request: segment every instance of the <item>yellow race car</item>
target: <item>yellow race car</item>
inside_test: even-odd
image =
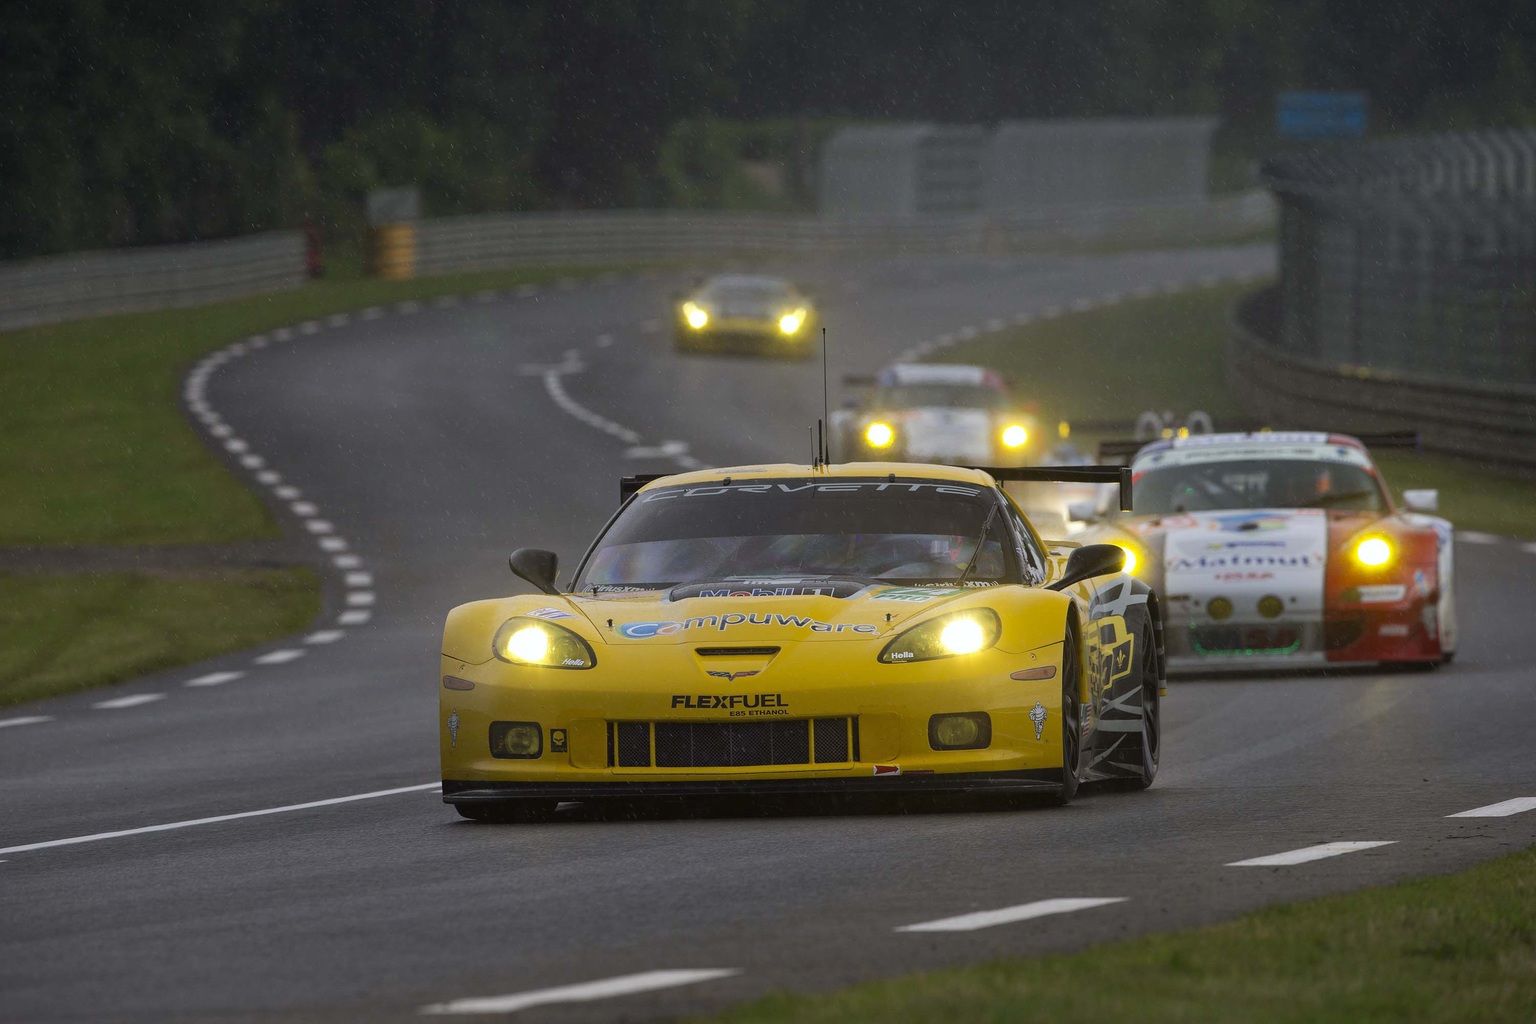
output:
[[[684,351],[731,349],[773,355],[808,356],[814,352],[817,333],[816,309],[810,299],[786,279],[749,275],[721,275],[710,278],[676,304],[674,322],[675,348]]]
[[[999,484],[1007,479],[1117,481],[1128,506],[1130,479],[1118,466],[978,470],[911,463],[732,467],[623,482],[623,505],[591,546],[567,588],[557,587],[554,553],[521,548],[511,556],[512,570],[543,593],[470,602],[449,612],[442,643],[439,730],[444,800],[465,817],[482,821],[528,820],[550,815],[557,802],[641,797],[823,793],[1044,793],[1070,801],[1081,782],[1119,777],[1147,787],[1157,773],[1164,672],[1160,600],[1146,584],[1121,571],[1125,553],[1115,545],[1046,545]]]

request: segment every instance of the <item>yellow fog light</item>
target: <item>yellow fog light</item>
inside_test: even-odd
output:
[[[872,446],[878,448],[888,447],[893,443],[895,435],[893,428],[887,424],[880,421],[869,425],[865,432],[865,439]]]
[[[802,324],[804,319],[804,313],[802,310],[782,316],[779,321],[779,328],[781,332],[787,335],[793,334],[798,331]]]
[[[490,740],[491,752],[494,757],[512,759],[530,759],[539,757],[542,752],[542,730],[536,722],[494,722],[490,729]]]
[[[1220,621],[1229,618],[1233,611],[1233,603],[1225,597],[1217,597],[1210,600],[1207,604],[1207,612],[1211,618]]]
[[[1284,602],[1277,595],[1268,595],[1260,599],[1257,605],[1257,610],[1262,617],[1271,619],[1279,617],[1284,610]]]
[[[930,746],[935,750],[980,749],[989,745],[991,736],[990,717],[981,711],[972,713],[935,715],[930,718],[929,729]]]
[[[509,635],[505,644],[505,652],[510,659],[520,661],[536,663],[544,661],[548,654],[550,645],[548,633],[540,627],[530,625],[518,629]]]
[[[1377,567],[1384,566],[1392,560],[1394,553],[1391,543],[1383,537],[1369,537],[1360,541],[1355,547],[1354,554],[1357,561],[1361,564],[1368,567]]]
[[[1022,425],[1014,424],[1005,428],[1002,434],[1002,443],[1009,448],[1019,448],[1028,442],[1028,431]]]
[[[979,650],[986,644],[986,635],[981,625],[972,618],[958,618],[944,625],[940,635],[940,645],[951,654],[968,654]]]
[[[701,329],[709,322],[709,316],[703,309],[690,302],[684,306],[684,312],[687,323],[694,329]]]

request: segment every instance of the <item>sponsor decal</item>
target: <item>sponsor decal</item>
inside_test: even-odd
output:
[[[775,709],[787,709],[787,704],[782,693],[762,693],[760,694],[675,694],[671,696],[671,708],[688,710]]]
[[[1268,571],[1233,571],[1231,572],[1221,572],[1213,574],[1212,581],[1222,583],[1232,583],[1255,582],[1271,580],[1275,579],[1275,573]],[[1169,600],[1188,600],[1187,595]]]
[[[1295,569],[1321,567],[1324,563],[1324,556],[1314,553],[1290,554],[1244,554],[1235,553],[1228,555],[1201,555],[1193,557],[1179,557],[1168,560],[1168,569],[1177,572],[1204,570],[1208,571],[1259,568],[1280,568]]]
[[[1410,629],[1408,624],[1386,624],[1379,627],[1379,635],[1393,637],[1408,637]]]
[[[526,616],[549,620],[566,619],[576,618],[573,614],[558,608],[550,607],[545,607],[524,613]]]
[[[590,591],[594,594],[615,593],[647,593],[659,589],[638,586],[607,584],[595,584],[590,587]]]
[[[906,494],[923,492],[971,497],[980,496],[983,492],[980,488],[970,487],[955,484],[876,481],[852,482],[834,483],[767,483],[700,486],[641,492],[639,501],[644,502],[715,496],[734,493],[743,494],[795,494],[889,492]]]
[[[894,765],[873,765],[873,775],[877,777],[888,776],[899,776],[902,772],[900,766]]]
[[[450,738],[450,745],[451,749],[456,749],[456,741],[460,720],[456,709],[453,709],[446,723]]]
[[[808,616],[776,613],[726,613],[728,614],[699,616],[680,621],[645,621],[619,624],[617,631],[621,636],[631,639],[648,639],[674,635],[688,631],[713,629],[722,632],[744,625],[792,627],[819,633],[836,633],[877,634],[878,628],[872,624],[827,623]]]
[[[1037,741],[1042,738],[1044,727],[1048,717],[1048,712],[1042,703],[1037,701],[1029,713],[1029,717],[1034,724],[1035,728],[1035,733]]]
[[[876,591],[871,596],[874,600],[920,603],[955,594],[964,593],[963,589],[951,587],[897,587]]]
[[[567,752],[567,730],[563,729],[551,729],[549,733],[550,743],[550,749],[552,753],[562,753]]]
[[[1415,571],[1413,578],[1413,586],[1418,595],[1422,597],[1427,596],[1431,590],[1426,573],[1421,569]]]
[[[750,670],[734,672],[715,670],[707,670],[707,676],[722,678],[732,681],[739,678],[750,677],[759,674],[759,670]]]
[[[1402,600],[1406,593],[1406,587],[1402,585],[1365,585],[1357,588],[1359,602],[1363,604],[1372,603],[1392,603]]]
[[[1269,512],[1259,511],[1214,516],[1211,520],[1211,528],[1223,532],[1254,531],[1267,531],[1285,528],[1290,517]]]

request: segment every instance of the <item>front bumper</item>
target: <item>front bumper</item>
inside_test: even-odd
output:
[[[1258,620],[1220,623],[1171,617],[1166,636],[1169,671],[1183,674],[1325,668],[1330,665],[1436,661],[1442,656],[1434,602],[1413,601],[1391,606],[1360,606],[1327,609],[1321,621]]]

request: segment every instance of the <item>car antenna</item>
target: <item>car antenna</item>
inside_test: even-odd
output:
[[[813,460],[813,469],[824,468],[830,464],[830,456],[825,426],[829,416],[828,381],[828,352],[827,331],[824,325],[822,331],[823,377],[823,417],[818,419],[815,434],[813,438],[814,451]]]

